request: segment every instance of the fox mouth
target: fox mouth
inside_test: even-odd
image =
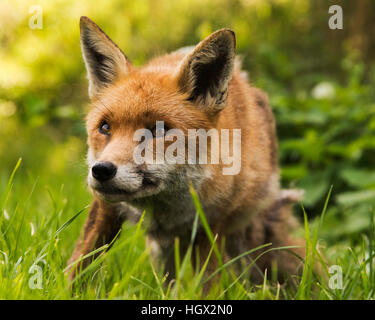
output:
[[[114,195],[132,195],[138,192],[140,190],[134,191],[128,191],[124,189],[117,188],[111,187],[106,187],[99,186],[94,188],[94,190],[98,192],[103,194]]]
[[[148,194],[152,193],[158,189],[161,183],[148,179],[149,178],[144,178],[142,182],[142,186],[138,189],[133,191],[127,190],[125,188],[121,188],[116,186],[106,185],[101,185],[103,184],[92,186],[93,190],[99,193],[105,198],[119,197],[123,197],[127,199],[141,197]]]

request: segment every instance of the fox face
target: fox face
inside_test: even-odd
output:
[[[226,106],[229,85],[232,75],[235,53],[235,37],[233,32],[227,29],[219,30],[201,42],[188,54],[176,52],[164,57],[161,61],[157,59],[140,68],[135,68],[122,52],[97,25],[87,18],[83,17],[80,22],[81,36],[81,46],[89,80],[89,93],[92,104],[87,120],[88,143],[89,147],[87,160],[89,169],[88,184],[91,190],[98,196],[110,202],[128,201],[150,197],[162,192],[175,192],[186,185],[187,181],[197,184],[210,175],[210,166],[189,161],[189,156],[197,154],[201,142],[192,141],[188,134],[191,130],[209,130],[216,127],[217,114]],[[210,151],[212,142],[205,147]],[[170,149],[177,144],[179,148]]]

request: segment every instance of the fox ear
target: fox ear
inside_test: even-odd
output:
[[[90,98],[96,95],[102,88],[107,86],[112,83],[122,75],[126,75],[132,67],[131,64],[121,50],[117,46],[93,21],[86,17],[80,17],[80,39],[82,52],[88,74],[89,84],[89,94]]]
[[[212,34],[198,44],[192,52],[187,56],[183,60],[177,76],[178,84],[182,92],[188,93],[188,100],[193,101],[201,107],[206,109],[210,112],[216,112],[221,110],[225,107],[228,93],[228,86],[231,79],[235,57],[235,36],[234,32],[228,29],[221,29]]]

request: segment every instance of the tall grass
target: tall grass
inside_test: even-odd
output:
[[[297,287],[281,285],[275,281],[264,280],[263,285],[254,285],[249,280],[249,270],[256,267],[255,263],[258,258],[271,250],[288,250],[292,247],[270,248],[271,243],[252,249],[229,261],[224,261],[221,254],[220,244],[210,228],[195,191],[191,188],[192,199],[197,211],[192,230],[190,245],[185,256],[180,250],[179,239],[175,240],[176,279],[172,283],[166,284],[166,277],[158,266],[153,263],[148,249],[145,244],[145,227],[143,223],[146,211],[137,225],[124,224],[122,235],[108,252],[106,245],[98,249],[99,255],[88,268],[83,270],[72,289],[65,277],[66,261],[71,253],[86,215],[90,197],[81,181],[82,177],[74,174],[64,176],[64,181],[70,182],[70,188],[52,182],[48,177],[51,173],[41,171],[39,176],[26,179],[24,172],[18,172],[22,168],[20,159],[6,181],[0,185],[0,299],[276,299],[374,299],[375,278],[374,267],[374,215],[368,215],[372,225],[369,231],[350,245],[341,243],[328,247],[324,247],[324,239],[320,238],[319,231],[323,223],[332,189],[328,193],[325,204],[319,219],[309,222],[303,208],[299,210],[304,216],[304,227],[299,231],[304,232],[306,243],[306,259],[302,275],[296,281]],[[211,249],[202,267],[193,268],[191,263],[194,253],[193,244],[199,226],[203,228],[211,244]],[[240,258],[259,251],[259,256],[240,273],[235,275],[231,267]],[[342,271],[342,288],[334,288],[339,283],[332,277],[337,274],[332,272],[332,265],[338,265]],[[214,272],[206,273],[209,259],[218,259],[218,268]],[[203,287],[211,279],[215,279],[209,293],[204,292]]]

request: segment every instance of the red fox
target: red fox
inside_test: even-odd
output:
[[[278,148],[274,119],[265,94],[260,90],[249,85],[235,53],[236,40],[234,32],[228,29],[218,30],[193,47],[155,58],[142,67],[136,68],[110,38],[88,17],[80,17],[81,46],[88,76],[91,107],[87,117],[88,148],[88,185],[94,196],[89,216],[69,264],[104,244],[109,244],[120,231],[122,223],[127,219],[134,220],[146,209],[148,242],[159,256],[171,280],[175,275],[174,242],[179,237],[180,250],[186,251],[190,242],[196,211],[190,192],[191,185],[198,195],[207,220],[226,261],[262,244],[271,243],[273,247],[300,245],[301,241],[290,238],[290,230],[293,225],[291,211],[293,204],[301,197],[297,191],[279,189]],[[275,266],[280,279],[298,273],[304,253],[301,247],[290,251],[275,250],[265,254],[257,262],[257,266],[251,273],[251,279],[256,282],[262,281],[265,269]],[[201,265],[207,258],[211,244],[203,228],[199,225],[194,242],[194,257],[199,257]],[[159,156],[163,157],[181,134],[178,147],[166,157],[171,160],[179,152],[179,161],[137,162],[135,155],[141,144],[148,144],[138,155],[149,160]],[[204,163],[192,160],[201,148],[208,153]],[[207,272],[214,272],[218,266],[218,260],[213,256],[209,261]],[[269,247],[247,256],[248,264]],[[202,132],[211,132],[206,145],[200,140]],[[149,132],[139,139],[135,136],[142,130]],[[194,130],[199,133],[193,140],[189,133]],[[80,268],[84,267],[90,262],[88,258],[82,262]],[[70,277],[74,278],[77,268],[70,270]],[[222,132],[230,132],[226,139],[220,136]],[[239,161],[226,161],[239,155]],[[217,132],[221,145],[213,138]],[[169,134],[174,128],[179,135]],[[157,127],[158,122],[163,124],[162,128]],[[224,139],[229,147],[225,148]]]

